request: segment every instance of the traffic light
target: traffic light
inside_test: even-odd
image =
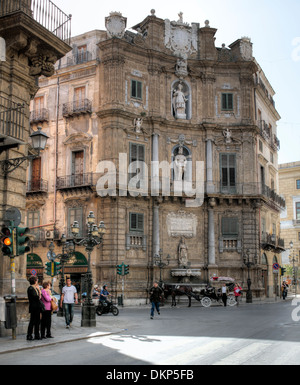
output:
[[[117,274],[119,275],[123,275],[123,268],[124,264],[122,263],[123,264],[116,265],[117,270]]]
[[[281,276],[284,276],[286,271],[286,268],[282,267],[281,268]]]
[[[129,273],[129,265],[124,265],[124,275],[128,275]]]
[[[62,267],[61,263],[59,262],[54,262],[54,276],[55,276],[61,273]]]
[[[14,248],[13,241],[13,227],[3,227],[1,231],[2,231],[2,236],[1,240],[2,246],[2,251],[3,255],[8,256],[14,255],[13,254],[13,246]]]
[[[46,274],[49,276],[51,276],[52,270],[52,262],[47,262],[46,265]]]
[[[19,256],[24,254],[30,251],[30,247],[26,244],[28,243],[30,239],[26,234],[27,234],[31,231],[30,230],[29,228],[25,228],[17,227],[16,230],[16,255]]]

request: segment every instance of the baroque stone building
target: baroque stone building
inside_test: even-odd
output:
[[[38,0],[33,2],[31,0],[15,1],[2,0],[0,4],[0,145],[0,211],[1,225],[3,225],[6,211],[12,207],[18,209],[22,215],[17,225],[23,226],[25,222],[26,195],[25,191],[27,162],[26,158],[31,151],[29,143],[30,128],[29,119],[30,102],[34,97],[38,89],[38,78],[41,76],[45,77],[53,75],[55,62],[66,54],[70,49],[68,42],[70,27],[70,16],[66,15],[51,2],[47,1],[42,2]],[[28,307],[27,292],[28,282],[26,278],[26,256],[21,256],[15,259],[15,264],[10,263],[10,258],[1,254],[0,269],[0,336],[5,318],[5,305],[4,296],[15,292],[17,296],[17,305],[18,319],[22,321],[28,316]],[[23,322],[19,322],[20,329]]]
[[[279,118],[273,98],[275,93],[252,53],[252,44],[249,38],[238,39],[228,47],[215,47],[216,30],[206,21],[203,27],[196,23],[186,23],[181,12],[177,21],[159,19],[153,9],[150,15],[130,31],[126,29],[128,19],[113,11],[106,19],[106,30],[88,32],[72,39],[73,51],[60,61],[53,76],[40,81],[40,89],[32,105],[31,127],[41,126],[49,136],[48,148],[39,160],[29,166],[27,197],[27,226],[35,228],[36,236],[30,256],[33,264],[27,267],[28,276],[36,260],[41,280],[50,239],[56,241],[56,253],[60,253],[59,241],[63,233],[71,239],[70,227],[74,220],[78,220],[83,236],[85,229],[85,219],[90,211],[94,211],[98,221],[104,221],[107,230],[102,248],[93,250],[92,259],[93,283],[108,284],[116,295],[121,294],[121,280],[115,266],[123,262],[130,265],[130,274],[125,277],[125,300],[129,303],[145,303],[150,284],[161,275],[164,282],[188,281],[198,287],[214,276],[234,277],[246,290],[248,273],[244,261],[245,255],[257,263],[250,270],[252,288],[257,296],[270,296],[278,292],[278,278],[271,268],[274,262],[281,263],[280,254],[284,246],[280,238],[279,215],[286,202],[278,194],[277,154],[279,145],[275,123]],[[75,257],[67,264],[66,271],[78,285],[86,269],[85,249],[77,248]],[[168,265],[160,271],[155,263],[160,255]]]

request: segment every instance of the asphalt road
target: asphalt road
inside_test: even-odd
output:
[[[188,308],[184,306],[173,309],[169,307],[162,308],[160,317],[156,314],[152,321],[149,315],[149,309],[121,309],[118,318],[119,323],[124,322],[124,329],[121,333],[102,337],[91,337],[82,341],[72,342],[34,349],[23,352],[8,353],[0,356],[0,365],[18,364],[27,365],[45,365],[49,364],[64,365],[195,365],[300,365],[300,315],[300,298],[297,303],[281,301],[273,304],[254,304],[237,307],[213,307],[209,308],[197,307]],[[109,322],[113,320],[112,315],[103,316],[103,322]]]

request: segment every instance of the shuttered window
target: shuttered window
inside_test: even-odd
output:
[[[134,213],[130,213],[129,220],[130,218],[130,225],[129,223],[130,229],[130,231],[133,231],[143,233],[144,231],[144,215],[142,214]]]
[[[222,110],[227,111],[232,111],[233,109],[233,94],[229,93],[223,93],[222,96]]]
[[[221,191],[231,193],[235,192],[236,188],[236,155],[234,154],[220,154],[220,158],[221,180]]]
[[[222,235],[224,238],[233,237],[237,237],[239,232],[238,219],[239,218],[222,218]]]
[[[140,144],[130,143],[130,147],[129,164],[134,163],[132,162],[137,162],[137,167],[139,170],[139,176],[141,180],[144,177],[145,173],[145,146]],[[130,173],[129,175],[130,179],[134,177],[138,173]]]
[[[72,224],[76,221],[78,222],[80,231],[79,232],[78,236],[80,237],[83,236],[84,232],[83,225],[83,208],[81,207],[78,207],[74,208],[69,208],[68,213],[68,224],[69,222],[68,231],[68,235],[71,236],[72,236],[71,229]]]
[[[142,99],[142,82],[134,80],[131,80],[131,97],[134,98],[138,99]]]

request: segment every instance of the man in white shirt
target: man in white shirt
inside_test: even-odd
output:
[[[64,306],[65,317],[66,323],[66,328],[69,328],[73,320],[74,314],[74,303],[77,304],[78,302],[78,296],[76,288],[71,283],[71,279],[67,277],[66,282],[66,286],[63,287],[61,299],[60,303],[60,307]]]

